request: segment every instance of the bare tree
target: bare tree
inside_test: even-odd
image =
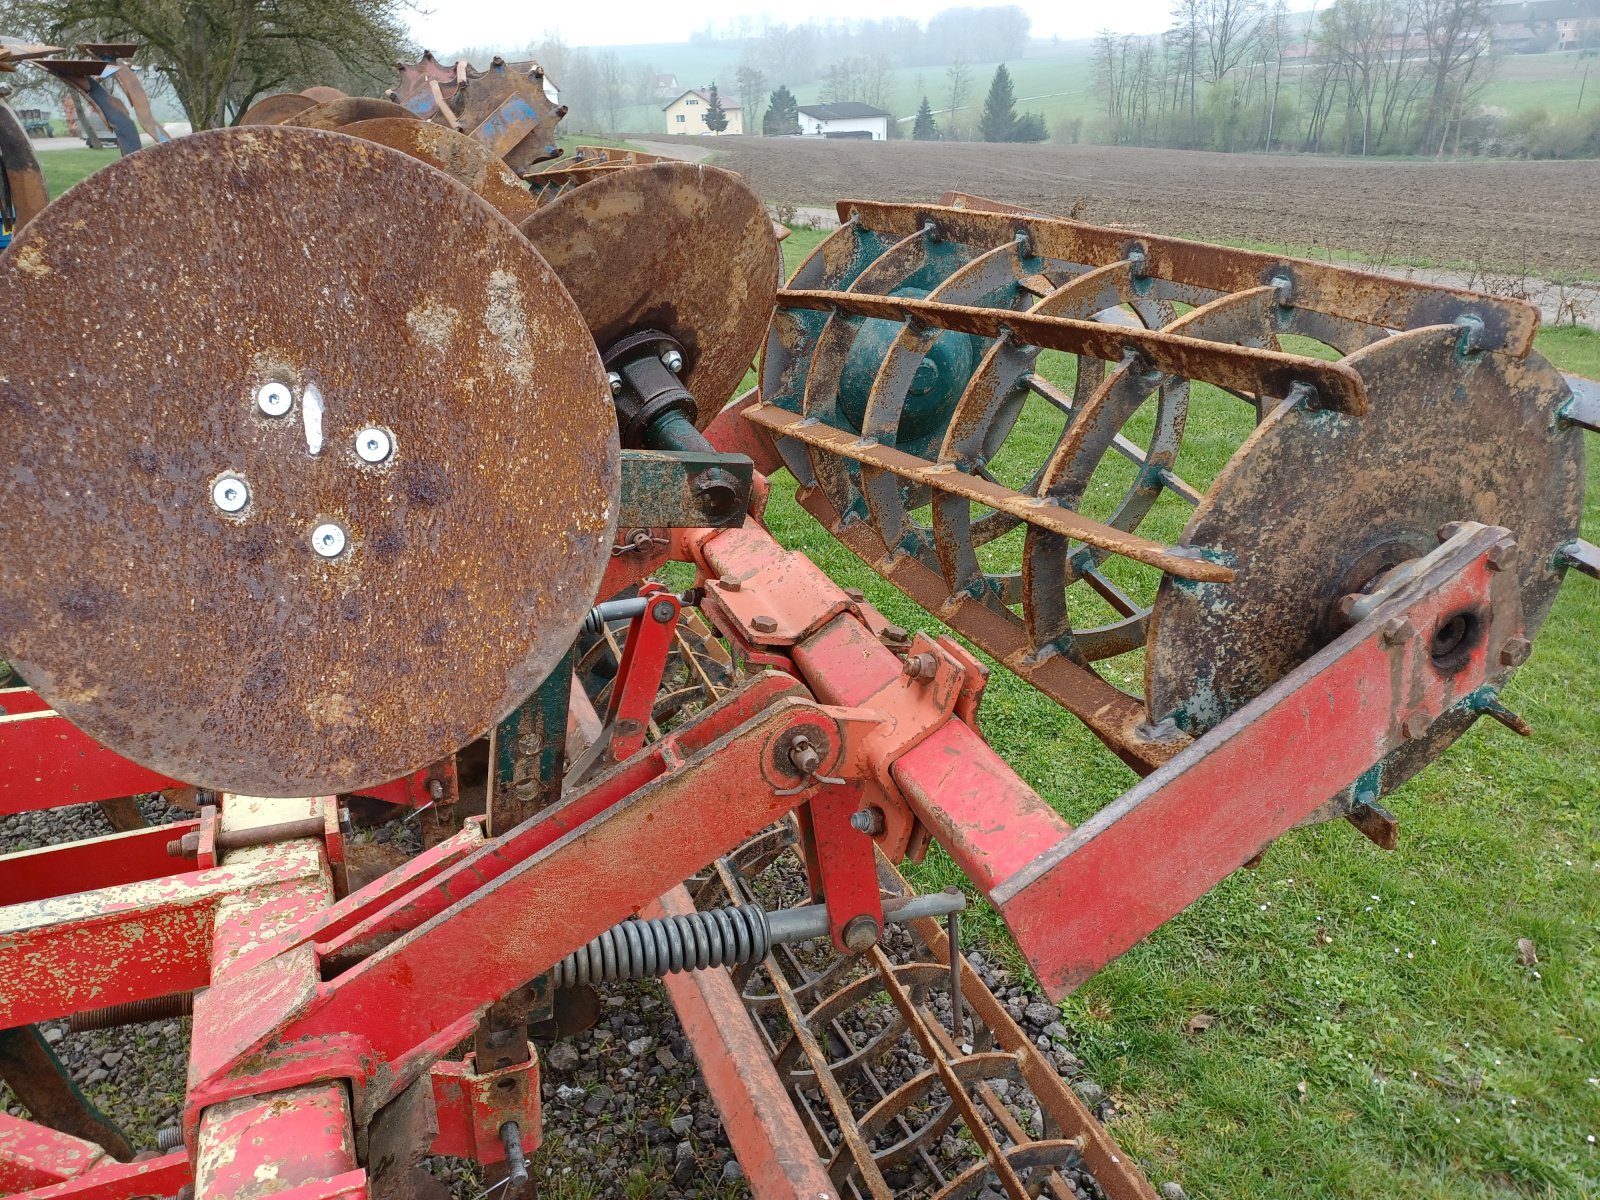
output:
[[[1495,0],[1418,0],[1421,35],[1427,45],[1427,97],[1419,143],[1424,152],[1437,145],[1441,156],[1452,117],[1460,113],[1466,88],[1475,82],[1479,88],[1487,82],[1490,65],[1488,32]]]
[[[969,94],[971,85],[971,70],[964,56],[958,53],[946,70],[946,78],[950,101],[949,108],[950,114],[947,126],[949,140],[959,140],[960,118],[959,114]]]
[[[761,111],[764,98],[763,88],[766,81],[764,73],[753,65],[745,64],[738,67],[735,74],[736,87],[741,100],[743,112],[743,126],[746,133],[757,133],[761,128]]]
[[[606,117],[606,131],[615,133],[620,127],[618,115],[624,101],[627,73],[619,57],[614,52],[606,51],[595,56],[593,62],[593,77],[598,90],[600,106]]]
[[[1208,82],[1215,83],[1223,79],[1247,57],[1262,9],[1261,0],[1198,0],[1199,25],[1204,42],[1203,64]]]

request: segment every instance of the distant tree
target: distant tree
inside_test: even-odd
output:
[[[960,136],[959,113],[966,101],[971,83],[971,71],[963,55],[958,53],[947,69],[946,74],[950,97],[948,125],[948,135],[952,140]]]
[[[781,85],[770,96],[768,109],[762,123],[763,135],[770,136],[800,135],[801,131],[797,101],[786,85]]]
[[[1015,99],[1012,81],[1006,66],[1003,62],[996,69],[985,103],[980,124],[981,138],[987,142],[1012,142],[1018,119],[1015,109]]]
[[[598,106],[605,114],[606,120],[605,129],[614,132],[619,128],[619,111],[623,102],[626,85],[626,71],[619,57],[613,52],[607,51],[596,56],[594,63],[595,80],[598,85]]]
[[[262,93],[328,83],[353,91],[392,79],[392,63],[412,53],[404,28],[405,6],[397,0],[238,0],[180,3],[169,0],[15,0],[4,7],[7,33],[28,29],[56,45],[69,45],[81,40],[141,43],[140,59],[170,83],[194,130],[209,129],[226,123]]]
[[[762,103],[762,90],[765,80],[764,74],[756,66],[745,64],[738,67],[736,74],[736,84],[743,109],[743,120],[745,131],[753,133],[759,129]]]
[[[706,127],[715,133],[720,133],[726,130],[729,122],[721,101],[716,83],[714,81],[709,86],[708,93],[707,110],[703,119]]]
[[[1041,143],[1049,139],[1049,134],[1043,114],[1029,112],[1023,114],[1015,123],[1009,140],[1020,143]]]
[[[928,98],[925,94],[917,111],[913,127],[913,140],[924,141],[938,140],[939,134]]]

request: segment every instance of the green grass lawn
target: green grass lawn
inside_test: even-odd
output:
[[[1600,652],[1600,586],[1571,575],[1530,659],[1504,697],[1535,729],[1527,741],[1483,721],[1443,758],[1385,802],[1401,818],[1401,847],[1386,854],[1341,821],[1286,836],[1256,870],[1239,872],[1078,991],[1063,1005],[1079,1056],[1117,1104],[1112,1131],[1158,1182],[1177,1178],[1193,1197],[1580,1197],[1600,1194],[1600,1086]],[[1129,787],[1134,776],[1053,703],[1003,670],[994,671],[982,712],[984,734],[1021,775],[1069,819],[1081,820]],[[792,479],[775,480],[768,518],[774,533],[909,628],[944,629],[833,540],[794,502]],[[1199,487],[1219,469],[1250,424],[1232,399],[1199,387],[1179,473]],[[1600,332],[1562,328],[1540,334],[1539,349],[1566,370],[1600,377]],[[920,886],[944,886],[956,873],[937,853],[916,874]],[[1591,480],[1584,529],[1600,538],[1600,484]],[[800,230],[784,243],[791,267],[821,236]],[[1153,536],[1174,536],[1181,512],[1157,515]],[[1005,939],[993,916],[971,922],[991,943]],[[1522,966],[1517,939],[1532,939],[1541,961]],[[1184,1032],[1198,1013],[1214,1019],[1202,1034]]]

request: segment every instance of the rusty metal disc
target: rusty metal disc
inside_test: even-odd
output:
[[[346,98],[348,94],[339,89],[324,85],[315,85],[302,90],[300,94],[310,99],[317,104],[327,103],[339,99]]]
[[[286,119],[282,124],[317,129],[337,129],[355,122],[383,118],[417,119],[415,115],[393,101],[372,97],[345,97],[324,102]]]
[[[390,117],[357,122],[341,127],[344,133],[391,147],[445,172],[466,186],[514,223],[524,220],[536,210],[537,205],[529,191],[506,165],[479,142],[430,121]]]
[[[112,164],[43,212],[0,261],[0,417],[11,467],[0,475],[0,648],[57,710],[121,754],[188,783],[259,795],[313,795],[360,790],[417,768],[477,737],[531,692],[565,651],[595,595],[610,552],[619,500],[619,449],[604,374],[585,325],[554,274],[507,221],[449,177],[391,149],[335,133],[270,126],[211,131],[156,146]],[[163,253],[150,253],[150,230],[163,230]]]
[[[697,425],[703,429],[728,400],[757,355],[771,315],[780,271],[779,248],[763,205],[737,174],[700,164],[654,163],[605,174],[542,207],[519,227],[563,279],[602,349],[634,330],[653,329],[670,335],[685,347],[685,385],[698,401]]]
[[[1268,416],[1212,485],[1184,532],[1182,545],[1205,548],[1237,566],[1237,578],[1227,585],[1162,582],[1153,611],[1145,677],[1151,718],[1171,717],[1188,732],[1203,733],[1287,674],[1342,631],[1335,609],[1342,595],[1365,590],[1389,568],[1438,547],[1444,525],[1462,519],[1507,527],[1515,536],[1525,622],[1531,638],[1548,613],[1562,578],[1554,563],[1556,549],[1577,534],[1583,494],[1583,446],[1577,429],[1560,430],[1556,412],[1567,395],[1560,376],[1537,353],[1520,360],[1504,353],[1459,354],[1455,330],[1436,326],[1384,339],[1346,358],[1366,380],[1371,410],[1360,416],[1284,406]],[[1428,753],[1438,753],[1461,729],[1456,728]]]
[[[316,107],[320,102],[299,93],[281,93],[267,96],[253,103],[239,119],[238,125],[273,125],[282,123],[295,116]]]

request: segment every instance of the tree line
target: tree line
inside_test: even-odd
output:
[[[1290,12],[1286,0],[1177,0],[1168,32],[1150,37],[1102,31],[1094,45],[1095,89],[1103,108],[1098,140],[1127,144],[1215,150],[1294,150],[1356,154],[1441,153],[1454,148],[1493,67],[1488,35],[1496,0],[1337,0],[1311,15]]]

